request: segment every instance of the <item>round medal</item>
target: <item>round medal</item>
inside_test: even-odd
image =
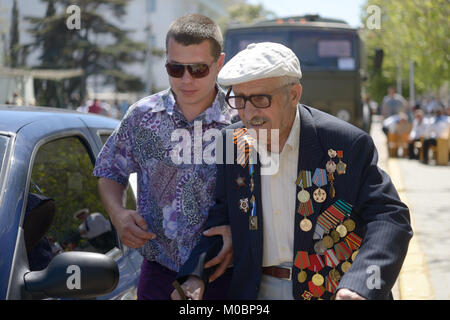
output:
[[[341,224],[340,225],[336,227],[336,230],[339,234],[341,238],[345,237],[347,233],[347,230],[345,226]]]
[[[332,280],[336,281],[340,281],[341,276],[338,270],[334,269],[333,269],[329,272],[329,276],[330,276]]]
[[[297,278],[299,283],[301,283],[305,282],[307,278],[307,274],[306,272],[302,270],[302,271],[298,273],[298,277]]]
[[[319,187],[313,192],[313,196],[314,200],[318,203],[321,203],[325,201],[326,199],[326,191]]]
[[[297,196],[299,201],[303,203],[307,202],[308,200],[309,202],[310,196],[309,192],[303,189],[300,191],[299,191]]]
[[[351,263],[347,261],[346,260],[343,264],[342,262],[341,269],[343,273],[345,273],[350,269],[351,265]]]
[[[353,253],[351,257],[352,261],[354,262],[358,253],[359,253],[359,250],[357,250],[354,252]]]
[[[318,273],[317,273],[312,277],[312,281],[314,284],[315,285],[319,287],[324,284],[324,280],[323,276]]]
[[[332,238],[334,242],[334,243],[338,243],[340,240],[340,235],[336,230],[332,230],[330,234],[330,235]]]
[[[346,228],[348,233],[349,232],[352,232],[355,228],[355,223],[352,219],[348,219],[344,221],[343,224]]]
[[[326,249],[322,241],[323,240],[316,242],[314,246],[314,251],[318,254],[322,254],[324,253]]]
[[[334,243],[333,238],[331,236],[327,235],[323,237],[322,242],[325,248],[328,249],[332,248]]]
[[[306,218],[302,219],[299,225],[300,225],[300,229],[305,232],[307,232],[311,230],[312,228],[312,222],[308,219],[305,217]]]

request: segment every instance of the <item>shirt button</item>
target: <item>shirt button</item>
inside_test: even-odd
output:
[[[275,213],[276,215],[280,215],[281,213],[281,211],[280,210],[276,210]]]

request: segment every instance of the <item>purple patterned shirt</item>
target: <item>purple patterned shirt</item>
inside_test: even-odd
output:
[[[198,128],[201,120],[202,133],[211,128],[221,129],[230,124],[234,113],[226,106],[224,93],[220,88],[212,105],[192,122],[187,122],[177,105],[171,90],[167,90],[144,98],[131,106],[121,123],[105,144],[98,157],[94,170],[94,175],[117,181],[126,187],[130,173],[136,172],[138,187],[137,210],[145,219],[150,230],[157,235],[156,239],[148,241],[139,251],[147,260],[155,261],[168,268],[177,272],[182,264],[186,261],[198,241],[210,207],[214,202],[216,170],[215,165],[195,162],[176,164],[171,158],[171,150],[180,148],[180,140],[171,141],[172,132],[177,128],[190,133],[192,150],[194,154],[194,121]],[[203,151],[210,143],[215,143],[214,139],[202,141]]]

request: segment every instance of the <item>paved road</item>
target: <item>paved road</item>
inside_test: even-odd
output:
[[[387,157],[386,138],[382,132],[380,123],[375,121],[371,133],[379,153],[379,164],[381,168],[389,173],[402,199],[410,207],[413,229],[415,234],[411,242],[394,294],[397,299],[429,299],[450,300],[450,223],[450,166],[424,165],[415,160],[401,159],[391,159]]]

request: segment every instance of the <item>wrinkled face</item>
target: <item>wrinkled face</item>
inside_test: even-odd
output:
[[[258,94],[267,94],[272,95],[270,108],[257,108],[247,100],[247,102],[244,109],[238,109],[239,115],[247,129],[255,129],[259,139],[260,135],[259,129],[266,129],[268,138],[267,145],[270,146],[271,129],[275,129],[279,130],[279,135],[280,141],[286,140],[289,135],[295,116],[297,104],[300,99],[301,93],[301,84],[283,86],[281,77],[268,78],[256,80],[232,86],[233,90],[235,96],[247,96]],[[263,140],[258,142],[266,143]]]
[[[202,78],[193,78],[186,69],[181,79],[169,76],[169,80],[171,88],[175,95],[178,104],[186,107],[194,105],[206,106],[212,103],[216,93],[215,86],[217,76],[223,64],[225,55],[222,53],[218,60],[214,62],[214,58],[211,53],[211,46],[210,42],[206,40],[198,44],[185,46],[177,42],[171,38],[168,43],[167,52],[167,60],[169,63],[192,64],[200,63],[209,65],[209,74]]]

